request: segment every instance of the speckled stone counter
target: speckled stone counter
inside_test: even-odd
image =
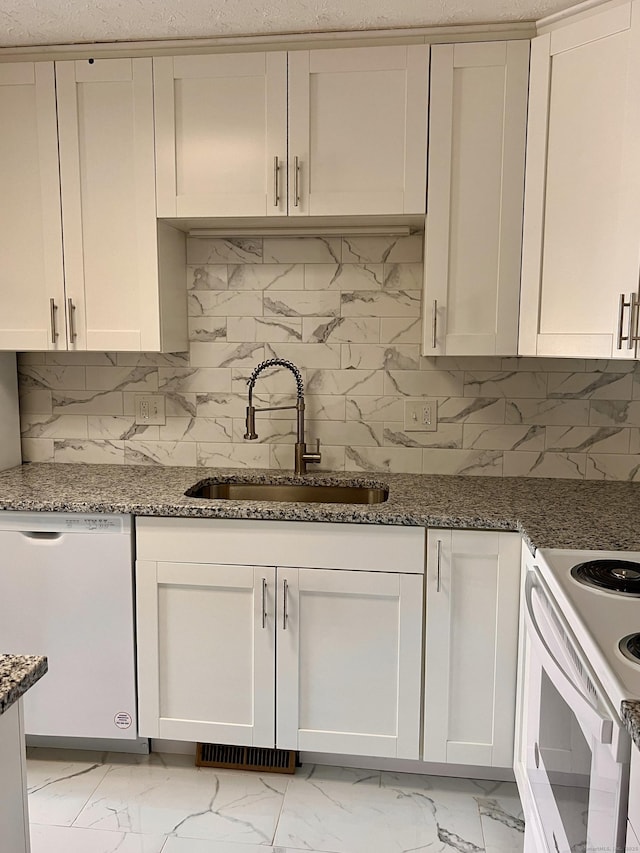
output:
[[[47,658],[42,656],[32,656],[0,654],[0,716],[10,707],[48,671]]]
[[[640,749],[640,701],[623,701],[621,708],[621,715],[624,723],[636,746]]]
[[[420,474],[359,474],[355,473],[307,474],[303,479],[281,471],[112,465],[59,465],[44,463],[25,465],[0,472],[0,510],[127,513],[134,515],[178,516],[196,518],[248,518],[290,521],[348,522],[359,524],[385,524],[520,531],[532,548],[589,548],[640,550],[640,526],[629,521],[640,516],[640,484],[624,482],[596,482],[487,477],[455,477]],[[195,483],[214,480],[222,483],[231,479],[252,482],[352,483],[389,487],[389,500],[377,505],[212,500],[185,497],[184,492]]]
[[[591,482],[567,480],[391,474],[364,475],[355,473],[309,474],[302,478],[280,471],[141,466],[42,464],[26,465],[0,472],[0,510],[126,513],[135,515],[257,519],[403,525],[520,531],[532,547],[640,550],[640,526],[629,521],[640,516],[640,484],[625,482]],[[185,490],[200,481],[226,481],[230,479],[252,482],[276,482],[349,483],[389,487],[388,501],[377,505],[232,501],[184,497]]]

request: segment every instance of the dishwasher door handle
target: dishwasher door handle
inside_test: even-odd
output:
[[[23,537],[32,541],[49,541],[61,539],[63,535],[61,532],[39,531],[22,531],[20,532]]]

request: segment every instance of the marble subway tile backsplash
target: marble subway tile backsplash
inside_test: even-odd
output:
[[[640,479],[640,367],[633,362],[489,357],[427,358],[420,356],[421,322],[422,238],[415,237],[337,238],[188,239],[186,296],[189,309],[190,350],[178,354],[94,353],[27,353],[18,357],[24,461],[93,462],[129,464],[293,468],[294,412],[258,415],[258,441],[243,441],[247,377],[260,361],[277,356],[297,363],[305,380],[308,441],[322,440],[323,469],[337,470],[629,480]],[[255,387],[257,406],[288,405],[295,399],[293,378],[287,370],[265,370]],[[438,401],[438,429],[432,433],[404,430],[404,401],[422,397]],[[160,426],[135,425],[135,395],[141,393],[164,395],[167,424]]]

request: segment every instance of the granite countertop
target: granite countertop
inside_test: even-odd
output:
[[[32,656],[0,654],[0,716],[6,711],[31,687],[48,671],[47,657],[42,656]]]
[[[230,518],[357,523],[520,531],[531,547],[624,550],[640,550],[640,526],[628,523],[630,518],[640,518],[640,485],[634,483],[521,478],[503,478],[408,474],[313,473],[300,478],[282,471],[174,467],[33,463],[0,472],[0,510],[120,513],[147,516]],[[231,480],[251,482],[307,482],[319,484],[353,483],[389,487],[389,500],[377,505],[232,501],[184,497],[185,490],[198,482]]]
[[[640,749],[640,701],[622,701],[621,713],[622,719],[636,746]]]

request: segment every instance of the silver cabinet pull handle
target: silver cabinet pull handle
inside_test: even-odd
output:
[[[437,315],[438,305],[437,300],[433,300],[433,312],[432,335],[432,347],[436,349],[437,343]]]
[[[274,156],[274,206],[278,207],[280,202],[279,185],[279,173],[280,169],[278,156]]]
[[[627,304],[624,297],[624,293],[620,293],[619,302],[618,332],[617,337],[617,349],[621,349],[623,340],[623,323],[624,309]]]
[[[73,303],[72,298],[68,298],[68,306],[69,328],[69,337],[71,342],[74,342],[77,338],[77,333],[75,327],[75,314],[76,308]]]
[[[630,299],[630,310],[629,337],[628,348],[632,349],[639,340],[638,333],[638,318],[640,307],[640,302],[636,293],[632,293]]]
[[[50,314],[51,336],[51,341],[54,345],[59,335],[57,331],[56,324],[56,318],[57,306],[55,302],[54,298],[50,298]]]
[[[294,206],[299,206],[300,199],[299,190],[299,186],[300,162],[298,156],[295,156],[294,161]]]
[[[267,582],[265,578],[262,578],[262,628],[265,629],[266,628],[267,612],[267,608],[266,604],[267,598]]]
[[[630,295],[629,301],[625,301],[625,294],[621,292],[619,300],[619,315],[618,322],[617,349],[622,349],[623,342],[627,342],[627,348],[630,349],[633,347],[633,337],[632,333],[634,306],[636,298],[634,293]],[[623,336],[624,313],[627,306],[630,310],[628,331],[627,336]]]
[[[437,540],[437,567],[436,590],[439,593],[441,589],[441,548],[442,544],[441,540]]]
[[[288,616],[288,583],[286,579],[284,579],[283,584],[283,630],[287,630]]]

